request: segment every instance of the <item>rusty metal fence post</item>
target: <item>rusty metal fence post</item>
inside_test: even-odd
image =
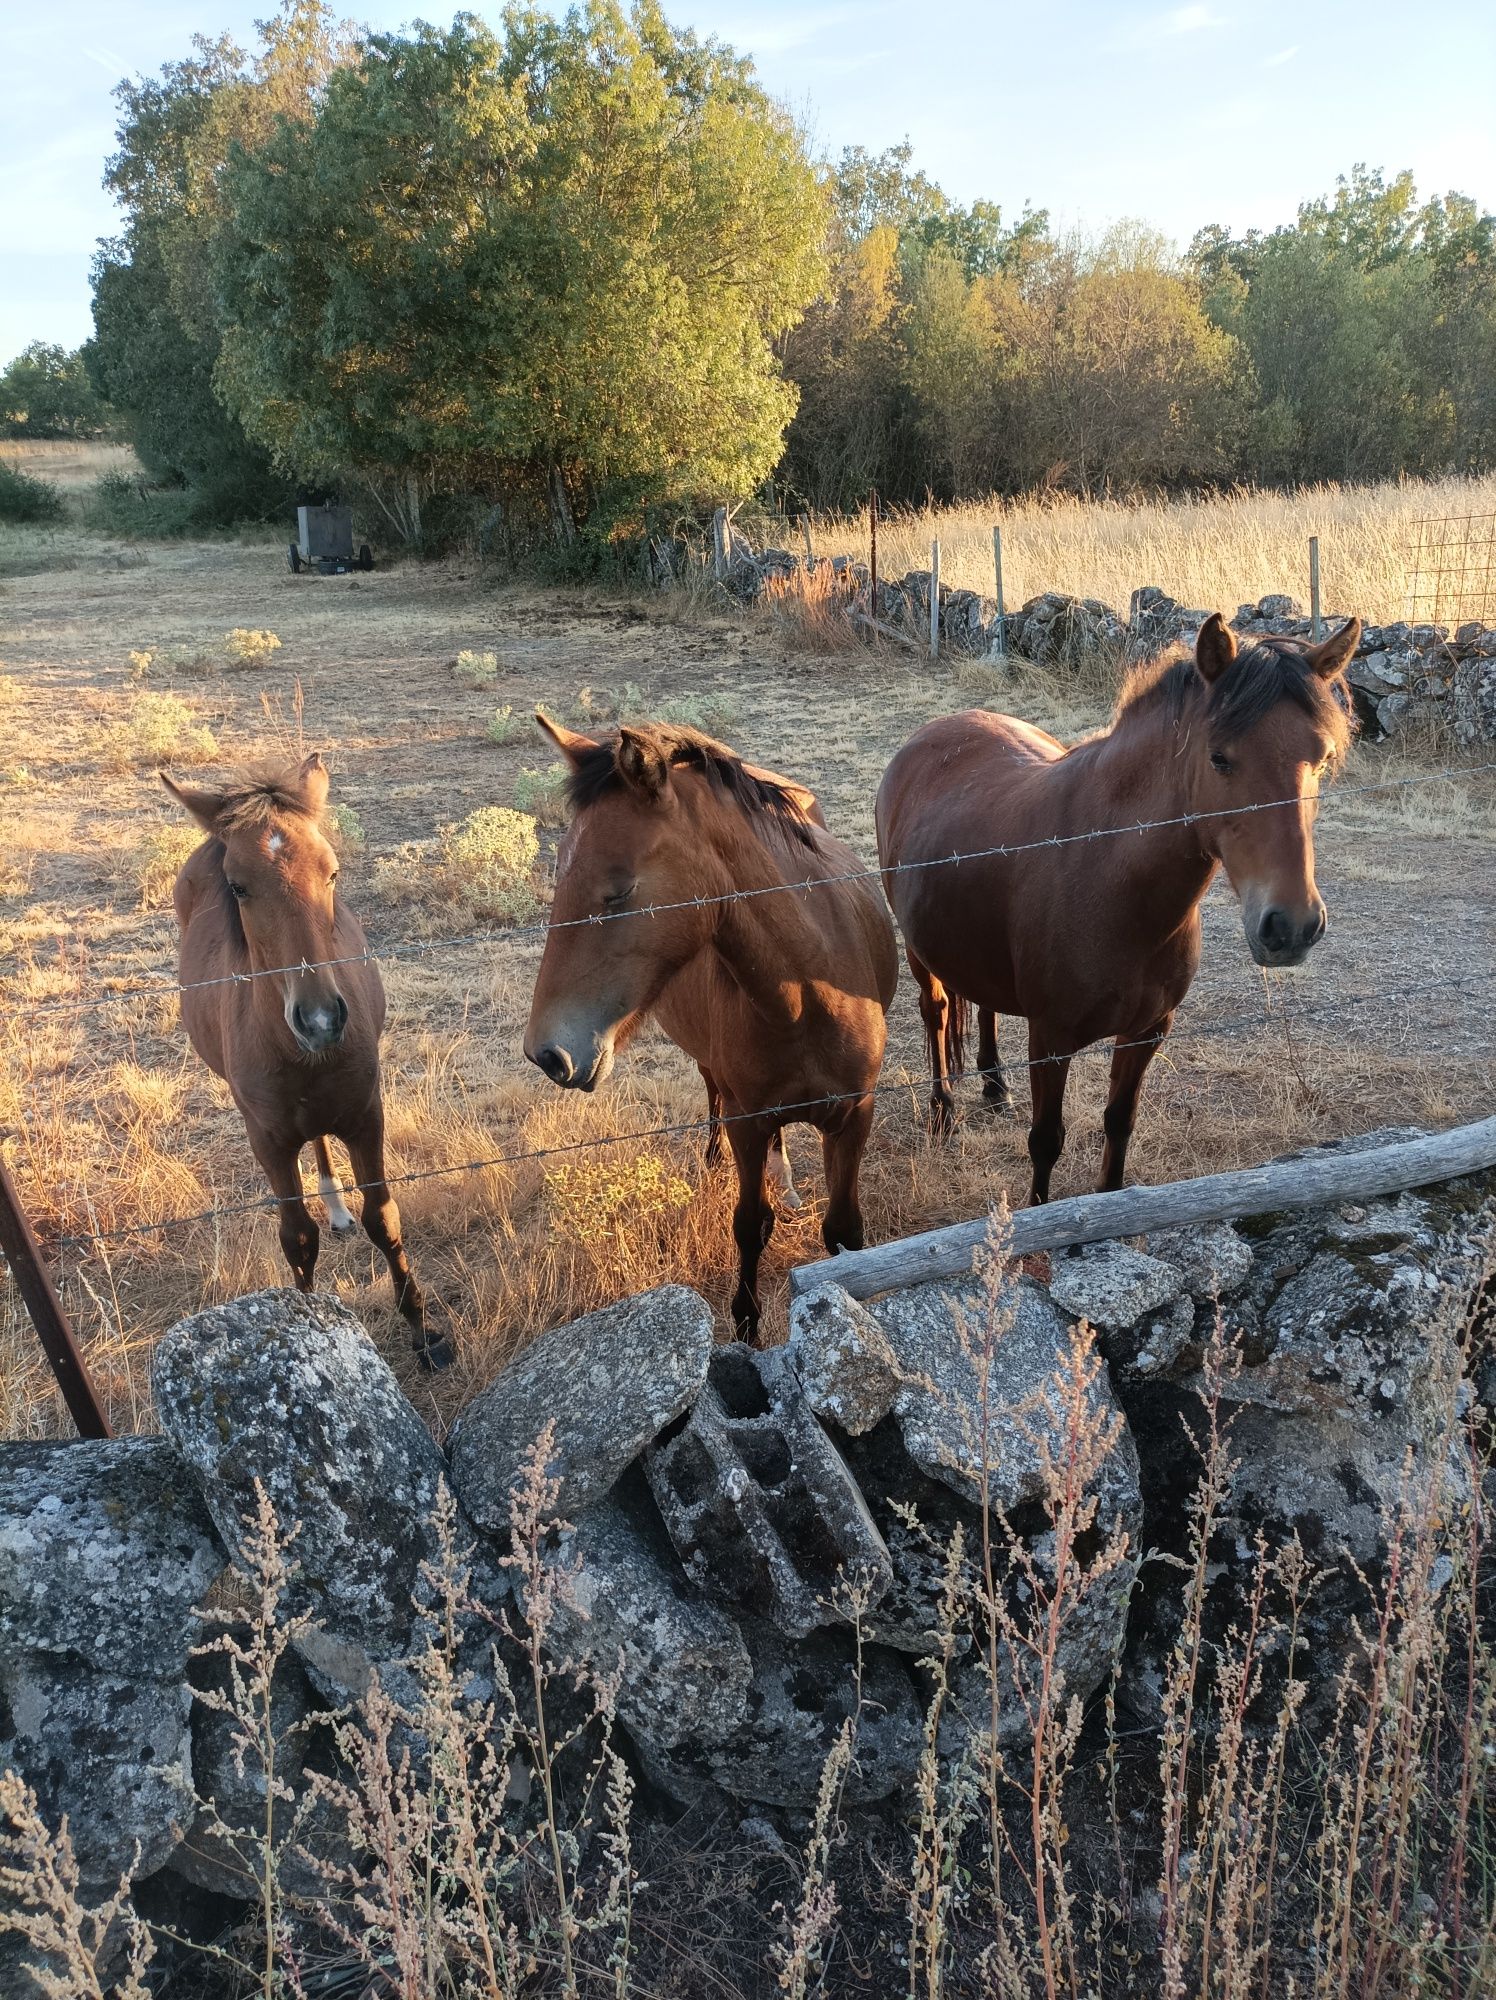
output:
[[[69,1323],[43,1264],[38,1246],[4,1159],[0,1156],[0,1246],[81,1439],[108,1439],[113,1432],[100,1404]]]

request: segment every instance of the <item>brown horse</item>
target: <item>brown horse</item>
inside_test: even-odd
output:
[[[558,853],[555,903],[524,1042],[525,1053],[559,1086],[591,1090],[611,1072],[616,1052],[647,1015],[699,1065],[712,1103],[721,1108],[740,1183],[733,1228],[740,1261],[733,1322],[751,1338],[758,1325],[757,1269],[774,1222],[764,1182],[771,1145],[785,1122],[804,1122],[821,1130],[829,1200],[822,1233],[829,1252],[865,1240],[857,1189],[898,968],[892,929],[874,883],[835,879],[859,870],[854,854],[813,821],[803,792],[747,767],[733,751],[694,730],[663,725],[626,726],[602,743],[536,715],[571,767],[572,820]],[[826,885],[798,893],[784,886],[808,880]]]
[[[1033,1114],[1031,1202],[1045,1202],[1064,1137],[1063,1100],[1071,1057],[1096,1040],[1114,1038],[1100,1188],[1120,1187],[1143,1076],[1199,966],[1201,900],[1221,865],[1238,895],[1251,956],[1264,967],[1299,964],[1326,930],[1326,912],[1315,883],[1312,831],[1319,785],[1345,754],[1350,726],[1334,683],[1355,652],[1361,626],[1356,619],[1312,650],[1274,639],[1241,653],[1219,613],[1201,629],[1194,657],[1180,653],[1132,676],[1110,729],[1070,749],[1017,718],[975,710],[927,724],[898,751],[880,785],[875,820],[886,885],[916,978],[933,1068],[932,1107],[938,1130],[952,1122],[951,1072],[960,1069],[967,1002],[983,1012],[979,1061],[989,1097],[1006,1095],[992,1017],[998,1012],[1027,1017]],[[944,857],[1007,845],[1030,851],[946,864]],[[1089,841],[1088,832],[1162,821],[1166,824]]]
[[[173,898],[179,923],[183,1021],[194,1049],[228,1085],[243,1117],[249,1142],[278,1202],[281,1245],[299,1290],[311,1290],[320,1234],[303,1200],[299,1155],[311,1142],[330,1226],[340,1234],[354,1229],[326,1144],[329,1134],[345,1142],[363,1199],[362,1226],[389,1266],[398,1304],[427,1366],[444,1367],[452,1358],[449,1343],[427,1327],[426,1304],[401,1241],[399,1212],[386,1184],[378,1044],[385,1016],[385,993],[358,921],[336,893],[337,857],[320,828],[330,780],[315,752],[294,770],[249,774],[218,791],[179,784],[162,771],[162,783],[209,836],[181,868]]]

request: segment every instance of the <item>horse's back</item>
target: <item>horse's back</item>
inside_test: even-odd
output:
[[[877,791],[878,853],[884,862],[894,862],[918,828],[961,818],[973,810],[988,812],[1000,794],[1025,775],[1065,756],[1064,744],[1029,722],[981,708],[969,708],[957,716],[940,716],[915,732],[895,753]]]
[[[1065,747],[1047,733],[1018,718],[980,709],[939,718],[921,728],[896,752],[880,783],[875,810],[879,857],[885,867],[991,843],[971,836],[974,825],[989,828],[1010,809],[1021,808],[1026,778],[1065,757]]]

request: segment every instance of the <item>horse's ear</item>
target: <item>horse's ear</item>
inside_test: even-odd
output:
[[[326,805],[330,782],[330,776],[319,752],[314,751],[303,761],[298,774],[298,780],[303,798],[312,813],[320,815]]]
[[[1235,636],[1219,612],[1215,612],[1208,618],[1198,634],[1196,648],[1196,664],[1198,672],[1207,683],[1212,684],[1228,669],[1237,656],[1237,644]]]
[[[662,796],[669,782],[668,762],[657,744],[650,736],[625,726],[619,732],[616,757],[618,771],[630,785],[652,801]]]
[[[586,754],[600,747],[595,739],[569,729],[549,717],[541,708],[537,707],[534,713],[538,727],[559,749],[575,770]]]
[[[203,829],[211,834],[216,833],[218,819],[224,804],[223,794],[205,789],[179,784],[163,768],[158,774],[164,787]]]
[[[1362,627],[1360,618],[1352,617],[1340,630],[1309,651],[1307,658],[1311,669],[1326,679],[1331,679],[1346,667],[1354,655],[1361,637]]]

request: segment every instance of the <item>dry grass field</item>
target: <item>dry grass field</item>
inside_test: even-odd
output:
[[[992,528],[1003,529],[1005,598],[1011,609],[1046,589],[1099,598],[1126,613],[1131,591],[1143,584],[1157,584],[1188,606],[1234,611],[1238,604],[1284,590],[1308,603],[1308,537],[1320,537],[1325,610],[1379,623],[1410,616],[1408,563],[1420,519],[1496,513],[1496,476],[1366,488],[1319,487],[1291,494],[1257,491],[1175,502],[1085,501],[1064,495],[1006,503],[991,501],[902,513],[885,520],[879,530],[879,573],[889,578],[929,566],[931,538],[940,538],[942,582],[992,595],[994,586]],[[859,518],[820,520],[812,532],[816,553],[869,553],[866,514]],[[1450,602],[1459,580],[1449,578]]]
[[[133,451],[126,445],[100,441],[41,440],[33,442],[0,439],[0,461],[23,473],[48,480],[65,492],[76,493],[93,484],[105,473],[139,474],[140,467]]]
[[[263,1193],[230,1099],[185,1045],[173,997],[122,991],[175,977],[169,882],[185,841],[153,770],[323,749],[346,807],[344,886],[376,944],[430,946],[385,964],[392,1013],[385,1053],[393,1174],[428,1175],[397,1191],[417,1272],[451,1309],[461,1361],[434,1383],[415,1369],[377,1261],[363,1239],[324,1241],[319,1277],[361,1314],[436,1427],[521,1343],[564,1317],[666,1277],[696,1282],[723,1312],[730,1287],[730,1171],[707,1172],[696,1133],[448,1174],[445,1168],[700,1119],[704,1106],[695,1069],[659,1039],[642,1038],[596,1097],[558,1093],[524,1063],[519,1042],[540,947],[473,916],[439,866],[441,829],[488,805],[546,804],[547,753],[524,721],[536,701],[573,720],[631,684],[641,713],[670,710],[819,789],[831,824],[871,859],[873,790],[890,753],[926,717],[985,698],[1069,735],[1103,722],[1107,692],[1022,675],[996,696],[964,672],[861,652],[826,658],[788,649],[777,627],[706,615],[678,599],[639,601],[487,583],[472,565],[392,565],[352,579],[293,578],[272,539],[128,547],[69,529],[0,532],[0,1133],[117,1428],[151,1428],[148,1359],[155,1337],[184,1312],[285,1276],[267,1211],[111,1237]],[[1332,931],[1301,973],[1265,979],[1250,963],[1228,892],[1210,896],[1204,969],[1149,1083],[1131,1166],[1153,1180],[1255,1161],[1293,1144],[1402,1120],[1448,1121],[1488,1107],[1496,1077],[1489,1026],[1496,900],[1492,778],[1469,769],[1435,784],[1354,796],[1353,787],[1419,771],[1413,752],[1362,749],[1322,812],[1320,878]],[[1285,502],[1252,501],[1229,549],[1214,545],[1226,510],[1040,510],[1010,532],[1011,596],[1054,584],[1126,601],[1122,577],[1227,606],[1295,578],[1272,566],[1303,529]],[[924,1136],[925,1070],[911,983],[895,1001],[891,1052],[864,1184],[872,1240],[967,1216],[1025,1187],[1024,1125],[985,1116],[967,1082],[964,1123],[947,1147]],[[1321,522],[1330,599],[1381,617],[1395,612],[1389,548],[1405,495],[1389,494],[1380,542],[1368,506]],[[0,1294],[0,1435],[47,1434],[66,1422],[12,1290]],[[783,1332],[785,1266],[818,1255],[823,1186],[812,1135],[789,1135],[805,1208],[782,1217],[764,1266],[767,1334]],[[1103,1057],[1076,1062],[1057,1195],[1091,1186],[1098,1161]],[[279,649],[224,648],[228,631],[274,633]],[[453,673],[463,651],[495,654],[494,672]]]

